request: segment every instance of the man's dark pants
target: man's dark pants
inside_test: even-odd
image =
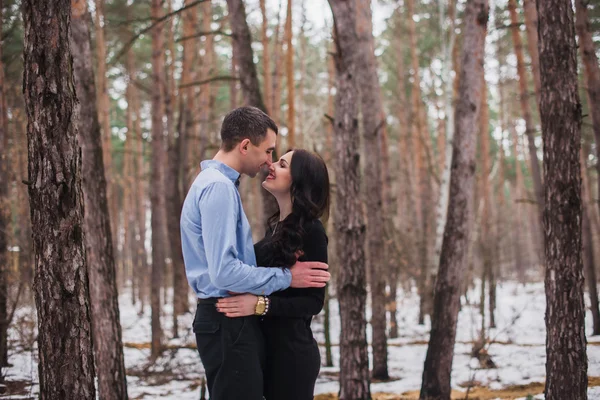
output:
[[[261,400],[263,396],[263,375],[262,371],[265,359],[264,341],[257,316],[253,316],[234,318],[229,318],[215,310],[216,299],[199,299],[193,325],[199,354],[205,370],[210,400]]]

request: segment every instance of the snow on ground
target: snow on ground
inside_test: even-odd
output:
[[[492,342],[486,349],[498,368],[481,370],[477,361],[469,356],[473,340],[478,338],[481,321],[478,304],[479,294],[477,286],[469,292],[470,303],[463,298],[458,325],[452,376],[453,387],[462,391],[468,382],[476,382],[491,389],[500,389],[511,385],[545,381],[545,325],[544,321],[545,301],[543,283],[523,285],[507,282],[498,285],[497,294],[496,328],[489,331],[488,336]],[[168,341],[168,349],[155,365],[148,366],[150,334],[150,310],[147,306],[144,314],[138,315],[139,305],[133,307],[130,294],[120,295],[120,308],[126,366],[128,371],[128,390],[130,399],[198,399],[203,372],[199,357],[194,347],[194,336],[190,329],[193,317],[191,313],[180,318],[180,338]],[[400,290],[397,295],[399,335],[398,339],[390,339],[388,350],[389,368],[393,381],[372,384],[371,392],[401,393],[419,389],[429,334],[429,320],[422,326],[416,325],[419,299],[414,291],[406,292]],[[13,328],[9,332],[10,347],[9,360],[14,365],[5,371],[8,381],[23,381],[22,390],[17,394],[0,398],[27,399],[37,395],[37,349],[32,331],[35,326],[35,310],[23,308],[16,315],[21,330]],[[331,321],[334,367],[322,367],[314,393],[318,394],[338,391],[339,355],[338,341],[340,325],[337,301],[331,300]],[[600,376],[600,337],[588,337],[588,376]],[[171,337],[172,325],[171,308],[167,304],[164,308],[163,328],[166,336]],[[324,343],[323,318],[322,314],[315,318],[313,329],[318,342]],[[600,400],[600,387],[590,387],[589,398]],[[586,317],[586,332],[591,332],[591,316],[589,312]],[[371,337],[370,326],[367,335]],[[542,395],[534,399],[543,399]]]

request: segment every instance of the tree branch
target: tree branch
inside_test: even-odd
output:
[[[129,40],[122,48],[113,58],[108,64],[110,66],[114,65],[131,47],[139,37],[149,31],[157,25],[174,16],[207,0],[197,0],[181,8],[163,16],[151,24],[147,27],[143,29]]]
[[[232,34],[221,30],[216,30],[214,31],[198,32],[192,35],[184,36],[180,38],[179,38],[174,42],[178,43],[195,38],[204,36],[213,35],[218,35],[218,34],[229,37],[232,37]]]
[[[236,81],[240,80],[239,77],[233,76],[216,76],[204,80],[186,83],[187,84],[180,84],[179,87],[180,89],[192,86],[196,86],[205,84],[210,83],[216,81]]]

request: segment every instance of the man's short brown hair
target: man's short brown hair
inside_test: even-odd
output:
[[[244,139],[249,139],[253,145],[258,146],[265,138],[268,129],[273,130],[277,135],[278,131],[277,125],[266,113],[255,107],[245,106],[233,110],[226,115],[223,121],[221,129],[221,138],[222,142],[221,147],[226,152],[230,151],[240,142]]]

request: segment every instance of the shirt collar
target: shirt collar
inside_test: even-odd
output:
[[[234,169],[225,164],[220,161],[210,159],[212,160],[205,160],[201,162],[201,169],[203,170],[209,168],[214,168],[220,172],[228,178],[234,183],[237,188],[240,183],[240,178],[241,174]]]

